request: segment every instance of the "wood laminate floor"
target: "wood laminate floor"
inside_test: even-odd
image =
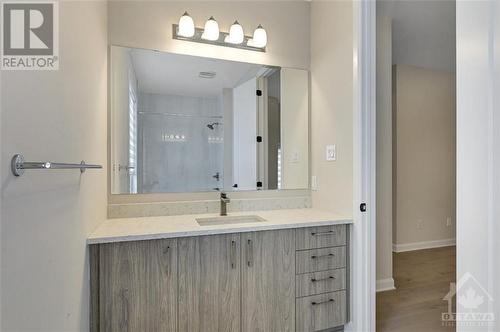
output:
[[[443,326],[441,320],[441,313],[447,312],[447,302],[442,300],[449,290],[450,282],[455,282],[456,269],[455,258],[455,246],[448,247],[399,253],[393,253],[394,279],[397,290],[377,293],[377,310],[376,321],[377,332],[409,331],[413,332],[450,331],[455,331],[455,327]]]

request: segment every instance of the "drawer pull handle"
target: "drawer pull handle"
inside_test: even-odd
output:
[[[335,301],[334,299],[329,299],[329,300],[318,302],[311,302],[311,305],[315,306],[316,305],[324,304],[332,302],[336,302]]]
[[[313,236],[329,235],[333,235],[336,233],[332,230],[324,232],[311,232],[312,237]]]
[[[252,266],[253,262],[253,243],[251,239],[248,239],[247,242],[247,266],[250,267]]]
[[[330,280],[334,280],[335,278],[334,276],[330,276],[328,277],[319,279],[313,278],[312,277],[311,282],[316,282]]]
[[[236,268],[235,255],[236,257],[236,243],[233,239],[233,241],[231,241],[230,258],[230,260],[231,268],[234,269]]]
[[[314,259],[323,258],[336,256],[332,253],[328,254],[322,255],[315,255],[311,256],[311,259]]]

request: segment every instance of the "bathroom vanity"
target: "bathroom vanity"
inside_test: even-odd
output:
[[[224,220],[212,215],[188,215],[161,217],[114,219],[106,221],[89,237],[91,274],[91,326],[93,331],[295,331],[340,331],[349,320],[349,236],[350,220],[312,209],[298,209],[240,213],[235,213]],[[261,220],[250,220],[257,215]]]
[[[110,158],[109,189],[111,201],[121,201],[119,195],[141,195],[143,204],[109,204],[108,216],[142,216],[106,220],[89,238],[91,275],[91,331],[132,331],[226,332],[331,331],[341,330],[349,320],[349,241],[350,219],[306,207],[311,207],[309,160],[309,71],[301,69],[281,67],[110,45]],[[151,202],[144,194],[168,195],[166,202]],[[228,213],[226,218],[216,214],[194,215],[200,211]],[[254,191],[250,200],[244,195],[244,191]],[[125,200],[135,202],[131,196]]]

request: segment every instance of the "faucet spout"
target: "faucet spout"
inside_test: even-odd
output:
[[[227,216],[227,204],[230,203],[230,199],[228,198],[226,193],[222,192],[221,191],[220,198],[220,215],[223,216]]]

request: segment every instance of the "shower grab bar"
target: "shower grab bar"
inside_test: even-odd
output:
[[[80,173],[84,173],[86,169],[101,169],[102,165],[87,164],[82,160],[79,164],[63,163],[45,162],[41,162],[25,161],[23,155],[19,154],[15,154],[12,158],[11,163],[11,167],[12,173],[16,176],[21,176],[24,172],[24,170],[31,169],[80,169]]]

